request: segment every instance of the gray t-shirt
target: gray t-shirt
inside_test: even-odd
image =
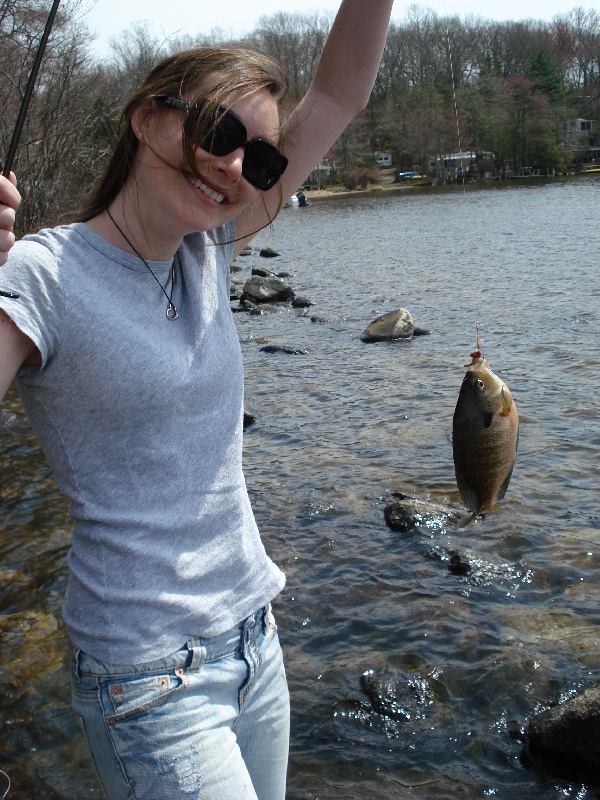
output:
[[[174,322],[166,318],[167,298],[142,261],[106,242],[82,222],[41,231],[14,244],[7,266],[0,268],[0,288],[20,292],[20,300],[0,298],[0,306],[36,344],[43,358],[42,369],[23,367],[16,377],[25,408],[61,489],[70,497],[74,528],[69,560],[70,576],[63,612],[68,631],[76,646],[110,664],[152,661],[180,647],[189,635],[212,636],[225,631],[269,601],[284,588],[284,575],[266,555],[251,509],[242,471],[243,371],[239,343],[229,303],[229,269],[235,225],[186,237],[176,256],[176,280],[172,297],[180,316]],[[169,295],[171,262],[150,261],[149,265]]]

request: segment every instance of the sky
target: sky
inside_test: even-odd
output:
[[[146,21],[159,37],[170,37],[188,33],[193,36],[199,33],[207,34],[219,26],[226,35],[239,36],[254,29],[261,15],[270,15],[279,11],[304,13],[315,10],[334,11],[339,7],[339,0],[238,0],[150,0],[83,0],[83,16],[91,30],[98,35],[93,47],[99,58],[109,53],[110,38],[122,32],[134,22]],[[576,7],[591,9],[598,3],[594,0],[431,0],[416,3],[422,7],[432,9],[441,16],[456,15],[463,17],[471,14],[494,20],[509,20],[540,19],[549,21],[557,14],[565,13]],[[396,1],[392,18],[401,21],[404,17],[409,3]]]

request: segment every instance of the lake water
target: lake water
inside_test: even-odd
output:
[[[274,604],[285,654],[293,708],[288,800],[370,800],[496,797],[508,800],[597,797],[599,791],[530,769],[521,762],[519,733],[533,714],[599,680],[600,452],[600,274],[600,178],[583,178],[480,188],[410,189],[354,198],[314,201],[308,209],[284,209],[272,230],[260,233],[252,246],[272,246],[280,258],[239,257],[243,277],[256,265],[290,273],[293,290],[316,303],[303,318],[290,309],[256,316],[235,314],[245,360],[248,405],[258,419],[245,435],[245,476],[268,553],[287,572],[287,587]],[[0,645],[0,766],[14,781],[9,798],[95,800],[102,796],[69,709],[64,635],[60,615],[69,533],[65,502],[57,492],[35,442],[21,418],[6,418],[0,433]],[[521,419],[519,453],[508,494],[495,511],[459,530],[428,530],[404,535],[387,528],[382,511],[395,492],[460,506],[452,462],[451,422],[468,355],[475,347],[475,321],[480,323],[484,356],[512,390]],[[374,317],[401,306],[411,311],[417,325],[433,332],[409,342],[362,344],[360,334]],[[378,714],[361,688],[362,674],[394,675],[399,689],[399,714]],[[470,551],[482,570],[461,576],[450,573],[445,555],[451,548]],[[266,342],[307,352],[295,355],[262,352]],[[4,409],[20,410],[14,393]]]

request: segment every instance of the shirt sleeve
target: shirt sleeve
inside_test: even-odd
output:
[[[63,316],[64,298],[60,280],[58,258],[47,246],[33,239],[26,238],[15,243],[10,252],[7,264],[0,268],[0,291],[19,293],[19,299],[8,298],[0,295],[0,308],[10,317],[20,330],[34,342],[42,357],[42,369],[47,366],[58,350],[60,335],[60,321]]]

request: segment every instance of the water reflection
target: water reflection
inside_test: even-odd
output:
[[[282,251],[275,268],[293,273],[293,287],[314,301],[319,324],[288,310],[259,317],[236,315],[246,365],[247,393],[258,418],[245,437],[246,476],[255,511],[269,552],[288,574],[288,586],[276,604],[294,707],[289,798],[516,798],[593,797],[594,791],[534,773],[521,765],[519,732],[533,712],[576,691],[599,675],[598,610],[600,433],[595,395],[600,369],[598,283],[593,263],[600,241],[595,221],[580,212],[594,203],[600,182],[588,179],[496,191],[421,193],[321,203],[283,213],[272,235],[265,231],[258,240]],[[70,527],[62,500],[11,392],[0,427],[0,576],[1,708],[0,767],[12,776],[12,798],[102,798],[69,708],[65,656],[67,644],[60,617]],[[474,342],[474,320],[481,321],[486,357],[512,389],[522,418],[521,439],[513,480],[500,509],[465,529],[428,528],[401,534],[386,527],[382,511],[394,491],[459,505],[451,457],[451,421],[465,362]],[[371,318],[402,305],[433,335],[407,343],[361,344],[359,337]],[[474,562],[468,575],[448,569],[451,550],[470,551]],[[365,692],[366,674],[390,684],[380,704]],[[295,357],[261,352],[265,341],[308,351]],[[239,259],[245,275],[260,258]]]

